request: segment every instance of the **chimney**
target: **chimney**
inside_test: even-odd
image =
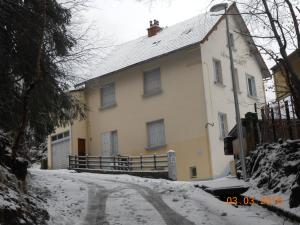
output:
[[[148,33],[148,37],[151,37],[155,35],[160,31],[163,29],[160,27],[159,26],[159,21],[157,20],[153,20],[155,21],[150,21],[150,27],[147,29]]]

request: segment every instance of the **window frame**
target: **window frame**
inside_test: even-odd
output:
[[[110,82],[105,84],[100,87],[100,108],[103,109],[112,107],[116,105],[116,93],[115,82]],[[104,94],[103,94],[106,87],[107,89],[110,85],[113,89],[113,102],[106,104],[104,104]]]
[[[189,166],[190,172],[190,178],[192,179],[193,178],[197,178],[198,174],[197,173],[197,167],[195,166],[191,166],[190,168]]]
[[[147,145],[146,149],[150,150],[153,149],[161,148],[165,146],[166,146],[166,142],[165,127],[165,123],[164,119],[159,119],[157,120],[151,121],[146,123],[147,135]],[[150,140],[151,140],[150,135],[151,131],[150,133],[150,127],[148,126],[155,123],[162,123],[162,142],[158,144],[154,145],[151,145]]]
[[[148,70],[143,71],[143,96],[146,97],[147,97],[159,94],[162,92],[161,74],[161,70],[160,67],[156,67],[156,68]],[[157,70],[158,72],[159,70],[159,76],[158,74],[159,80],[159,87],[155,89],[151,90],[147,90],[147,76],[153,75],[150,73]]]
[[[256,84],[255,77],[252,75],[246,73],[246,77],[247,93],[248,97],[253,98],[257,98],[257,93]],[[252,82],[250,83],[251,85],[252,90],[250,92],[249,80]],[[251,93],[252,91],[252,95]]]
[[[238,70],[235,66],[234,70],[234,74],[236,82],[237,92],[240,93],[241,93],[239,79]],[[232,88],[233,90],[233,87]]]
[[[227,114],[222,112],[218,112],[218,116],[219,130],[219,137],[222,141],[228,134],[228,121]],[[222,124],[224,126],[224,130],[222,126]]]
[[[217,59],[218,58],[213,58],[213,66],[214,82],[215,84],[224,86],[223,79],[222,63],[221,60]],[[217,73],[218,70],[216,69],[218,68],[217,64],[218,64],[220,68],[219,69],[220,74]]]

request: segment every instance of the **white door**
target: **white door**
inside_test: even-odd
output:
[[[70,139],[68,138],[69,139],[60,140],[56,142],[52,143],[52,165],[53,169],[67,169],[69,165],[69,160],[68,158],[70,146]]]

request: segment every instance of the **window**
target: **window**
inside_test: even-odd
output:
[[[229,39],[231,47],[234,49],[235,47],[234,37],[233,33],[230,33],[229,35]]]
[[[102,134],[102,155],[105,156],[114,156],[118,155],[118,138],[117,131],[110,131],[112,132],[107,132]]]
[[[164,120],[157,120],[159,121],[155,121],[147,123],[148,141],[148,148],[152,148],[161,147],[165,145],[165,135]]]
[[[222,72],[221,61],[216,59],[213,59],[214,75],[214,82],[217,84],[223,84]]]
[[[158,68],[156,69],[144,72],[144,95],[147,96],[148,96],[160,93],[161,91],[161,76],[160,69]]]
[[[116,104],[115,95],[115,85],[114,83],[110,83],[101,87],[101,107],[103,108],[115,105]]]
[[[238,72],[237,68],[234,68],[234,73],[236,84],[237,91],[240,91],[239,82]]]
[[[256,91],[255,78],[253,76],[246,74],[247,86],[248,96],[252,97],[256,97],[257,95]]]
[[[66,138],[70,136],[70,132],[69,131],[65,131],[65,132],[57,134],[51,137],[52,142],[53,141],[56,141],[60,139]]]
[[[219,112],[218,114],[220,134],[220,139],[222,139],[226,137],[228,133],[227,115],[224,113]]]
[[[197,168],[195,167],[190,167],[190,177],[192,178],[196,178],[197,176]]]

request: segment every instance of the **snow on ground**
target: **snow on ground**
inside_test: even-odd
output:
[[[282,202],[278,202],[277,204],[273,204],[273,205],[286,211],[288,211],[296,215],[300,216],[300,207],[294,208],[291,209],[289,206],[289,202],[290,192],[286,193],[282,193],[282,192],[275,193],[271,190],[257,188],[257,184],[254,180],[250,180],[250,182],[246,182],[242,180],[240,180],[234,177],[223,177],[225,178],[221,178],[213,180],[204,181],[196,182],[200,187],[202,185],[211,188],[215,188],[233,186],[242,186],[249,187],[249,190],[242,195],[244,195],[249,197],[253,197],[258,200],[266,199],[268,200],[272,200],[280,198],[280,201],[282,198]],[[285,179],[286,180],[281,182],[288,183],[292,183],[295,179],[295,175],[289,175],[291,176],[285,178]]]
[[[31,169],[31,184],[36,183],[36,188],[43,190],[40,195],[48,201],[44,206],[48,209],[51,218],[48,224],[70,224],[74,225],[79,224],[120,224],[124,225],[145,224],[153,224],[158,225],[163,224],[174,225],[178,224],[237,225],[241,224],[246,225],[258,224],[271,225],[283,224],[284,219],[258,206],[240,207],[236,208],[217,199],[211,195],[198,188],[194,187],[195,182],[174,182],[161,179],[154,179],[142,178],[126,175],[112,175],[81,173],[75,173],[71,171],[63,170],[45,170]],[[285,220],[285,225],[297,224]],[[223,183],[231,183],[227,180],[222,180]],[[220,185],[217,181],[214,185]],[[207,184],[212,181],[203,183]]]

